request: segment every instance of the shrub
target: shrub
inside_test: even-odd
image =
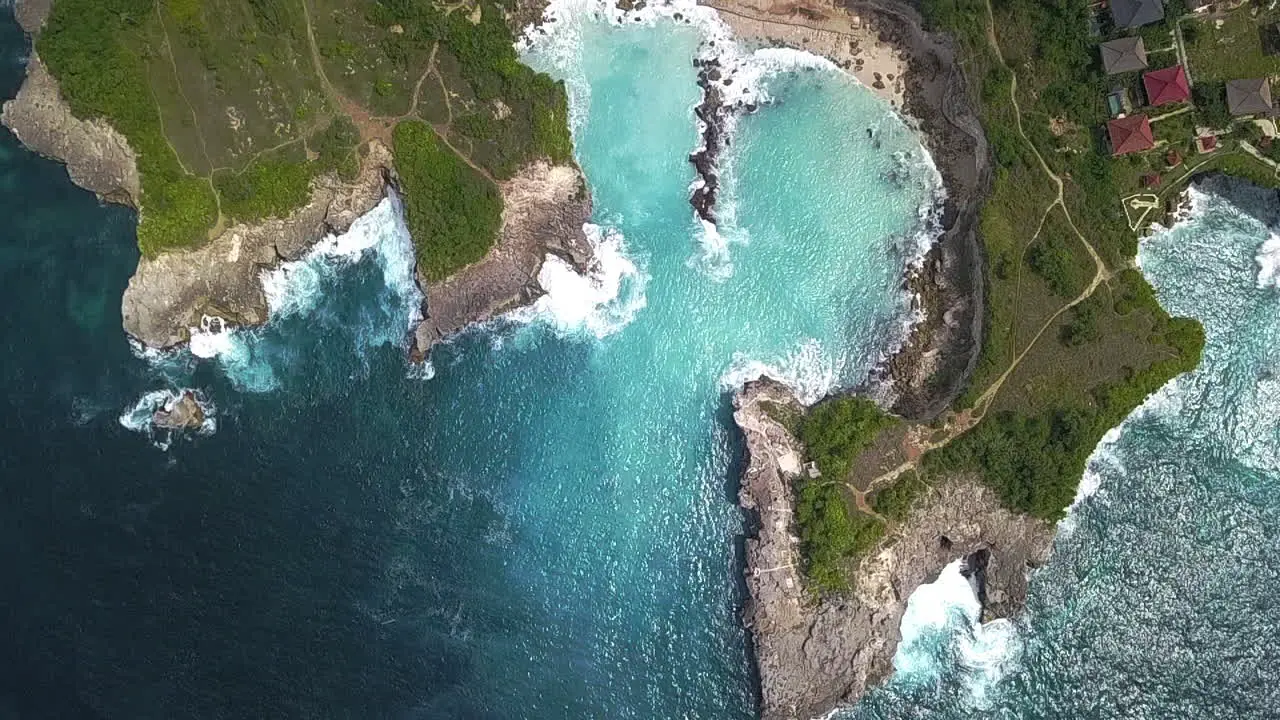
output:
[[[500,226],[503,201],[497,187],[441,142],[430,127],[419,121],[406,121],[396,126],[393,135],[395,162],[405,200],[406,217],[414,242],[419,270],[431,281],[441,280],[457,270],[483,258],[493,244]]]
[[[1071,250],[1059,235],[1052,233],[1044,233],[1028,248],[1027,261],[1032,270],[1044,280],[1054,294],[1064,297],[1075,297],[1084,289],[1085,283],[1081,271]]]
[[[309,195],[309,186],[313,168],[307,163],[260,157],[239,173],[222,173],[215,176],[215,185],[221,198],[221,206],[224,214],[235,220],[251,222],[268,217],[283,217],[307,202]]]
[[[834,481],[843,481],[850,471],[854,460],[874,439],[879,432],[895,424],[896,419],[886,414],[868,399],[854,396],[839,396],[815,405],[800,424],[799,438],[825,478]]]
[[[885,526],[877,519],[855,511],[850,513],[839,483],[817,480],[806,480],[801,483],[798,490],[795,518],[801,541],[801,549],[805,562],[805,571],[814,590],[820,593],[845,589],[848,585],[844,571],[845,564],[849,559],[874,547],[883,535]]]
[[[205,241],[216,216],[216,200],[209,182],[186,174],[161,131],[159,111],[148,87],[144,62],[124,41],[126,34],[138,32],[138,27],[156,8],[145,0],[61,0],[55,4],[36,46],[40,55],[60,84],[61,91],[75,116],[82,118],[104,118],[127,138],[136,155],[141,184],[138,242],[143,255],[152,257],[169,248],[197,245]]]
[[[926,486],[922,479],[915,473],[903,476],[891,485],[876,492],[872,503],[876,512],[889,519],[899,522],[905,521],[914,502],[925,490]]]

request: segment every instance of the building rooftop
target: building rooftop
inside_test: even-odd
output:
[[[1272,102],[1269,81],[1265,78],[1230,80],[1226,85],[1226,93],[1228,108],[1233,115],[1247,115],[1272,112]]]
[[[1111,0],[1111,13],[1116,26],[1122,28],[1133,28],[1160,21],[1164,16],[1164,8],[1161,0]]]
[[[1187,101],[1190,97],[1190,91],[1185,72],[1180,64],[1146,73],[1143,77],[1143,82],[1149,104],[1156,106],[1171,103]]]
[[[1149,149],[1154,146],[1154,139],[1149,121],[1146,115],[1139,114],[1113,120],[1108,123],[1108,130],[1114,155],[1120,155]]]
[[[1106,74],[1112,74],[1135,71],[1144,69],[1148,66],[1146,51],[1141,37],[1125,37],[1101,43],[1100,52],[1103,65]]]

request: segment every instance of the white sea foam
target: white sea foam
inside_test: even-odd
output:
[[[628,254],[623,236],[618,232],[587,223],[583,229],[593,249],[593,263],[585,274],[580,274],[567,262],[554,255],[547,255],[538,276],[539,285],[546,292],[531,305],[506,314],[505,319],[519,323],[542,323],[565,335],[584,333],[600,338],[613,334],[627,325],[646,304],[645,288],[649,276]]]
[[[164,389],[146,393],[132,406],[119,416],[118,421],[124,428],[146,435],[153,445],[162,450],[167,450],[179,435],[176,431],[155,427],[153,422],[154,414],[160,410],[172,410],[175,402],[188,392],[193,393],[205,416],[202,425],[193,433],[204,436],[211,435],[217,431],[216,407],[201,391],[185,388],[175,390]]]
[[[893,659],[895,670],[894,681],[912,684],[935,682],[954,659],[965,674],[971,702],[981,707],[989,689],[1016,663],[1021,653],[1021,640],[1014,625],[1005,619],[981,624],[981,606],[969,582],[960,572],[962,561],[957,560],[946,566],[935,582],[919,586],[909,598],[900,628],[901,639]]]
[[[314,312],[326,289],[350,266],[371,257],[381,269],[384,283],[389,292],[385,301],[396,305],[389,311],[405,318],[404,326],[354,329],[358,346],[365,349],[402,340],[406,330],[418,320],[421,296],[414,277],[414,255],[398,198],[391,194],[353,224],[346,233],[326,237],[314,245],[303,258],[260,273],[260,278],[268,308],[268,325],[262,328],[236,328],[220,317],[204,316],[199,327],[190,328],[189,353],[198,358],[215,360],[238,389],[250,392],[266,392],[280,387],[277,372],[264,350],[274,323],[282,319]]]
[[[1257,277],[1257,283],[1259,287],[1280,287],[1280,236],[1271,231],[1267,240],[1262,243],[1257,252],[1256,259],[1259,266],[1259,271]]]
[[[782,382],[792,389],[804,404],[815,403],[834,389],[844,369],[845,359],[832,357],[815,338],[803,342],[784,357],[773,360],[762,360],[749,357],[741,353],[735,353],[729,369],[719,378],[722,390],[735,391],[747,382],[766,377]]]

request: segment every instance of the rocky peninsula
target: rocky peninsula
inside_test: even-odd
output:
[[[211,324],[221,327],[261,325],[269,316],[260,276],[283,262],[298,260],[325,235],[345,232],[353,222],[401,185],[387,129],[354,108],[352,112],[361,123],[362,147],[356,172],[345,179],[335,172],[321,173],[310,182],[305,203],[286,214],[251,222],[218,223],[205,243],[142,256],[121,301],[124,330],[149,348],[169,349],[187,342],[193,331]],[[590,196],[578,167],[535,160],[506,181],[497,181],[502,200],[501,230],[486,256],[442,280],[430,282],[419,267],[418,283],[425,298],[420,326],[410,333],[410,352],[415,359],[424,359],[431,346],[473,323],[533,301],[542,293],[536,277],[547,254],[556,254],[583,272],[591,265],[592,247],[581,228],[590,215]],[[73,182],[107,201],[140,209],[142,193],[137,158],[127,139],[104,119],[76,118],[57,81],[33,47],[25,81],[16,98],[5,103],[0,120],[31,150],[64,163]],[[16,15],[34,42],[49,16],[54,0],[17,0]]]
[[[922,585],[936,580],[942,569],[959,558],[974,571],[970,579],[984,607],[984,621],[1017,614],[1025,602],[1028,571],[1046,561],[1054,527],[1048,522],[1006,510],[992,491],[972,476],[955,477],[916,500],[904,521],[891,526],[879,543],[856,562],[850,592],[817,596],[807,587],[793,521],[795,501],[793,486],[803,471],[804,448],[777,417],[804,409],[788,388],[770,379],[748,383],[734,398],[734,420],[745,439],[747,462],[739,490],[739,501],[747,516],[745,580],[749,595],[742,615],[752,639],[761,682],[761,710],[764,720],[822,717],[837,706],[852,703],[891,674],[893,656],[900,639],[900,626],[909,595]]]

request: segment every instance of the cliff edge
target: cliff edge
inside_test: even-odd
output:
[[[1051,524],[1004,510],[993,493],[972,477],[957,478],[935,487],[916,502],[904,522],[892,525],[880,543],[856,562],[847,593],[817,597],[806,587],[793,519],[794,497],[792,485],[802,468],[804,448],[775,418],[779,409],[800,411],[802,407],[789,388],[768,379],[749,383],[734,397],[734,420],[746,439],[747,460],[738,499],[748,518],[745,580],[749,594],[742,615],[753,641],[761,685],[761,711],[763,720],[817,717],[860,698],[865,691],[890,676],[908,598],[919,586],[934,581],[948,564],[963,557],[977,567],[985,561],[985,585],[978,588],[985,620],[1019,613],[1025,601],[1028,570],[1045,562],[1054,532]]]
[[[153,256],[143,255],[122,299],[123,326],[128,334],[150,348],[170,348],[189,341],[192,330],[212,322],[221,327],[258,325],[268,321],[268,306],[261,282],[262,272],[301,257],[327,233],[344,233],[358,217],[372,209],[398,182],[392,150],[371,121],[364,123],[366,132],[356,174],[344,181],[335,170],[318,174],[309,181],[305,204],[277,217],[225,226],[220,218],[209,239],[196,247],[168,249]],[[593,249],[582,229],[592,210],[586,182],[576,165],[533,160],[498,185],[502,198],[501,230],[484,258],[451,274],[446,280],[429,283],[420,271],[417,281],[425,297],[422,323],[412,334],[412,356],[421,360],[433,344],[470,325],[532,301],[543,292],[536,279],[547,253],[558,255],[581,272],[589,268]],[[22,88],[14,99],[5,103],[1,119],[29,149],[66,164],[71,181],[107,201],[140,208],[141,188],[137,159],[126,138],[102,118],[87,120],[76,118],[53,76],[33,49]],[[38,36],[52,9],[53,0],[18,0],[15,11],[19,23],[33,39]]]
[[[15,98],[4,103],[0,119],[26,147],[43,156],[64,162],[73,183],[96,194],[105,200],[137,208],[141,192],[135,154],[124,137],[103,120],[81,120],[72,115],[70,108],[60,95],[59,85],[33,49],[28,60],[26,79]],[[34,21],[29,12],[24,28]],[[30,8],[29,3],[19,3],[19,8]],[[34,28],[37,33],[40,25],[35,22]]]

